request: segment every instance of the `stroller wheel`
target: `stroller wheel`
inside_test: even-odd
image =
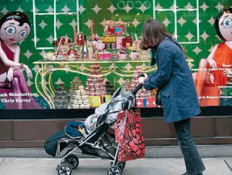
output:
[[[68,155],[65,159],[65,164],[67,162],[72,169],[74,169],[78,167],[79,165],[79,159],[75,154],[72,154]]]
[[[71,165],[66,164],[62,164],[57,167],[57,171],[58,175],[71,175],[72,174],[72,170],[70,166]]]
[[[122,173],[121,169],[117,166],[110,166],[112,167],[108,168],[107,173],[107,175],[121,175]]]
[[[123,172],[124,167],[125,169],[126,163],[127,162],[119,162],[118,165],[118,166]]]

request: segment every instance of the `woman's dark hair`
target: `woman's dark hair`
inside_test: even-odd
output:
[[[232,13],[232,8],[227,8],[229,9],[225,9],[220,12],[216,18],[214,26],[215,26],[216,32],[219,37],[223,40],[225,41],[225,39],[222,35],[219,29],[219,24],[220,26],[219,21],[220,19],[224,13],[229,13],[227,14]]]
[[[173,36],[169,33],[167,31],[161,23],[154,19],[148,19],[144,24],[142,30],[142,40],[140,44],[140,48],[143,50],[145,50],[156,46],[162,41],[163,41],[165,35],[171,39],[172,37]]]
[[[0,28],[2,27],[3,23],[4,23],[8,20],[12,20],[13,19],[19,22],[20,27],[21,26],[25,23],[27,23],[31,28],[31,24],[29,19],[27,15],[21,12],[15,11],[17,12],[10,12],[3,16],[0,20]]]

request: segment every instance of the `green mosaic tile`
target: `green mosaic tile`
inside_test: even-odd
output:
[[[54,1],[52,0],[34,0],[35,2],[35,6],[37,13],[49,13],[47,12],[53,13],[54,11]]]
[[[53,39],[51,37],[55,38],[54,37],[54,19],[53,15],[48,15],[44,16],[36,16],[36,21],[38,25],[36,26],[37,34],[37,38],[40,40],[37,43],[37,47],[52,47],[52,45]],[[47,32],[48,31],[50,32]]]
[[[76,13],[77,11],[77,4],[75,0],[64,0],[66,1],[62,0],[57,0],[56,5],[56,12],[58,13],[62,12],[63,13],[72,13],[72,12]]]
[[[197,31],[196,18],[197,16],[196,11],[179,11],[177,14],[177,19],[178,23],[177,28],[178,38],[177,38],[179,42],[196,42],[197,40]],[[179,22],[182,18],[183,21],[187,21],[185,23],[181,25],[181,23]]]
[[[160,8],[160,7],[164,9],[165,7],[165,9],[169,9],[174,7],[174,0],[160,1],[162,0],[155,0],[155,4],[156,8]]]
[[[77,20],[77,18],[75,14],[73,15],[57,15],[57,29],[56,27],[57,33],[57,38],[59,38],[63,36],[66,36],[72,39],[73,39],[73,26],[69,24],[73,23],[72,22],[73,20],[76,24]]]
[[[181,8],[186,9],[193,8],[197,8],[197,1],[195,0],[189,0],[185,1],[181,0],[177,0],[176,3],[178,8],[183,9]]]
[[[174,34],[175,28],[174,16],[174,12],[170,11],[157,11],[156,14],[156,19],[163,23],[166,28],[167,29],[169,33]],[[166,26],[165,24],[166,22]]]

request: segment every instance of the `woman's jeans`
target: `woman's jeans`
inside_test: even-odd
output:
[[[187,172],[190,175],[195,175],[200,173],[204,171],[205,169],[205,167],[203,163],[196,147],[196,145],[190,129],[190,119],[186,119],[176,122],[174,122],[174,126],[175,128],[178,141],[180,147],[184,158]]]

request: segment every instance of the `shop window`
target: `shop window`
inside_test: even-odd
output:
[[[33,0],[33,11],[34,33],[34,38],[35,48],[40,50],[53,49],[53,41],[59,40],[58,39],[62,36],[66,36],[70,38],[73,38],[73,26],[78,27],[79,25],[79,15],[78,11],[79,7],[79,1],[77,0],[64,0],[66,1],[58,0]]]
[[[177,39],[180,44],[198,44],[199,42],[199,0],[188,0],[184,1],[180,0],[169,0],[165,1],[159,0],[153,0],[154,6],[153,10],[153,14],[154,18],[162,22],[167,28],[169,32],[173,34],[173,36]]]

